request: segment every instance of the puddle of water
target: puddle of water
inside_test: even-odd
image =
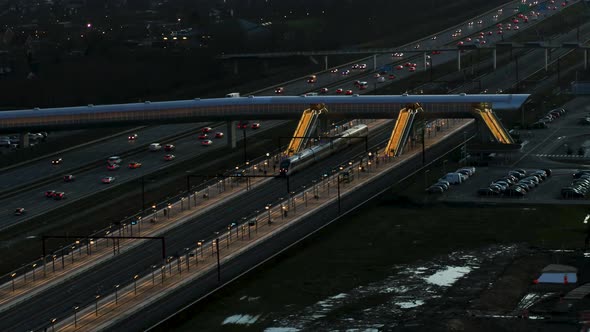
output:
[[[450,286],[457,280],[472,271],[470,267],[460,267],[450,266],[443,270],[439,271],[425,279],[429,283],[434,284],[439,286],[443,286],[447,287]]]
[[[416,301],[400,302],[396,302],[395,304],[399,306],[399,307],[403,309],[407,309],[417,307],[423,305],[425,302],[422,300],[414,300]]]
[[[234,315],[227,317],[222,323],[222,325],[230,324],[245,325],[250,325],[256,322],[260,316],[260,315],[253,316],[251,315]]]

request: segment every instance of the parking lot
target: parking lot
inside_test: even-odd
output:
[[[442,194],[431,194],[429,196],[444,202],[451,202],[456,203],[460,202],[499,203],[554,204],[589,204],[588,198],[584,199],[562,199],[560,193],[562,188],[569,186],[573,179],[572,175],[578,170],[574,168],[564,169],[552,169],[552,175],[528,192],[522,197],[518,197],[502,195],[496,196],[481,196],[476,192],[481,188],[486,188],[494,181],[507,175],[511,168],[491,167],[478,167],[475,174],[461,184],[453,185]],[[434,177],[429,183],[436,183]],[[528,172],[534,169],[526,168],[524,169]]]

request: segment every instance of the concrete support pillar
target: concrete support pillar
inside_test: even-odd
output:
[[[325,68],[323,69],[327,71],[329,67],[328,62],[328,57],[326,54],[324,57],[324,66]]]
[[[423,54],[424,67],[424,71],[428,70],[427,69],[427,54],[425,51]]]
[[[373,71],[377,70],[377,54],[374,54],[373,57]]]
[[[227,142],[228,144],[232,149],[236,147],[237,143],[236,129],[237,123],[236,121],[228,121],[227,124],[226,132]]]
[[[496,70],[497,68],[497,51],[495,47],[493,50],[493,69]]]
[[[588,49],[584,49],[584,70],[587,70],[588,68]]]
[[[547,73],[548,69],[548,63],[549,51],[546,47],[545,49],[545,53],[544,51],[545,59],[545,70]]]
[[[319,116],[318,121],[318,131],[321,133],[327,132],[330,128],[330,123],[327,117],[322,114],[322,115]],[[320,135],[323,136],[325,135]]]
[[[25,148],[29,147],[29,139],[28,132],[23,132],[25,133],[20,133],[19,136],[20,140],[19,144],[19,148]]]
[[[458,50],[457,53],[457,59],[458,71],[461,71],[461,50]]]
[[[239,73],[238,68],[238,62],[239,61],[235,60],[233,62],[233,71],[234,75],[237,75]]]

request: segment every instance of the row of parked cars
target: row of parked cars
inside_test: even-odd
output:
[[[474,175],[476,171],[475,167],[465,167],[459,169],[455,172],[448,173],[444,176],[437,180],[437,182],[427,188],[425,192],[432,194],[438,193],[442,193],[450,188],[451,184],[452,185],[460,184],[465,181],[470,177]]]
[[[487,188],[480,188],[477,192],[478,195],[483,196],[500,196],[500,195],[512,197],[523,197],[530,191],[552,175],[551,169],[540,169],[527,171],[523,169],[515,169],[510,171],[509,171],[507,175],[492,182],[490,184]]]
[[[590,190],[590,170],[582,170],[573,174],[573,180],[568,186],[561,189],[561,194],[562,198],[567,199],[582,198],[586,198]]]
[[[550,111],[543,117],[537,121],[531,124],[531,128],[536,129],[543,129],[548,127],[546,123],[550,123],[564,115],[565,115],[566,111],[564,108],[557,108],[559,109],[554,109]]]

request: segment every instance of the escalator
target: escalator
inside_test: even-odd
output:
[[[318,115],[322,112],[316,110],[310,109],[306,109],[303,114],[300,120],[293,136],[287,149],[285,153],[287,156],[291,156],[301,151],[305,146],[311,133],[314,131],[317,124]]]
[[[482,119],[486,125],[489,129],[491,133],[498,142],[502,144],[513,144],[515,143],[509,134],[502,125],[496,116],[492,111],[488,109],[482,110],[477,110]]]
[[[387,146],[385,151],[387,155],[392,156],[399,156],[401,153],[404,146],[407,141],[417,110],[404,108],[400,112],[396,121],[394,128]]]

